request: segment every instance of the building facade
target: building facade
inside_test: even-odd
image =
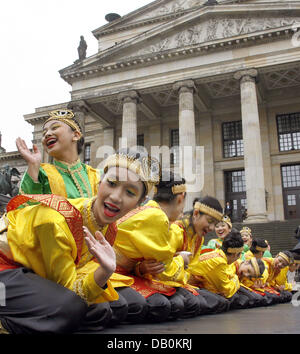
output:
[[[97,54],[76,62],[60,71],[61,78],[71,85],[71,101],[37,109],[23,118],[34,126],[33,141],[41,147],[41,127],[50,110],[65,107],[72,108],[83,126],[86,144],[83,159],[94,167],[100,166],[107,153],[122,146],[125,137],[128,146],[143,145],[150,153],[153,146],[161,147],[159,154],[163,167],[178,167],[178,161],[185,161],[184,165],[198,167],[197,171],[203,178],[200,189],[189,194],[188,208],[194,197],[208,194],[217,197],[223,205],[228,200],[231,204],[234,222],[240,220],[246,208],[247,216],[246,222],[261,222],[300,218],[300,1],[255,0],[251,1],[157,0],[127,15],[117,19],[93,31],[95,37],[99,44]],[[178,147],[190,146],[191,154],[182,155],[178,154]],[[191,174],[190,169],[180,165],[181,172],[188,178]],[[203,147],[202,154],[197,154],[197,147]],[[44,162],[49,158],[44,153]]]

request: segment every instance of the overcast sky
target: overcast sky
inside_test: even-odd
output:
[[[11,0],[0,2],[0,32],[1,36],[0,67],[0,95],[1,105],[0,130],[2,134],[2,146],[8,151],[16,151],[15,141],[18,136],[23,137],[31,148],[33,126],[24,121],[23,115],[35,112],[35,108],[69,101],[71,86],[61,79],[58,71],[72,64],[78,57],[77,49],[80,39],[80,35],[83,35],[88,45],[87,57],[97,53],[98,44],[96,39],[90,32],[107,23],[104,15],[114,12],[123,16],[152,2],[151,0]]]

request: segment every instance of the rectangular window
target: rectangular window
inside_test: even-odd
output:
[[[180,164],[179,163],[179,129],[172,129],[171,132],[171,146],[170,163],[174,165]]]
[[[223,144],[223,154],[224,158],[236,157],[240,156],[244,156],[244,147],[243,140],[242,125],[242,121],[235,121],[233,122],[227,122],[222,124]]]
[[[300,112],[296,113],[292,113],[288,114],[277,115],[276,119],[277,121],[278,138],[279,144],[279,151],[287,151],[296,150],[300,149]]]
[[[91,144],[85,144],[84,149],[84,163],[89,165],[90,164],[91,156]]]
[[[300,165],[291,165],[287,166],[282,166],[282,173],[283,187],[286,188],[299,188],[300,186]]]
[[[144,146],[144,134],[140,134],[138,135],[137,136],[137,146]]]

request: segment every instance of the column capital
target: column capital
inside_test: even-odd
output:
[[[184,81],[179,81],[175,83],[174,82],[173,89],[174,91],[185,92],[191,92],[193,93],[197,91],[195,84],[193,80],[182,80]]]
[[[131,90],[132,91],[127,91],[119,93],[118,98],[120,100],[124,103],[132,102],[139,103],[141,102],[141,99],[139,93],[137,91]]]
[[[73,111],[74,113],[77,112],[86,114],[89,110],[85,102],[81,100],[79,101],[70,101],[67,106],[67,108]]]
[[[234,77],[235,79],[240,81],[241,82],[256,82],[256,79],[258,75],[258,71],[255,69],[248,69],[244,70],[241,70],[234,73]]]

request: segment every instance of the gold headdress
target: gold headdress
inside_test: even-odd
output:
[[[182,193],[185,193],[186,191],[186,185],[184,184],[178,184],[180,185],[176,185],[172,186],[172,192],[174,195]]]
[[[244,226],[240,231],[241,235],[243,233],[249,234],[247,235],[252,235],[252,232],[250,228],[246,226]]]
[[[104,173],[106,173],[110,167],[122,167],[132,171],[139,176],[142,181],[145,184],[147,195],[155,185],[159,183],[160,177],[160,166],[159,162],[155,159],[150,157],[144,157],[140,159],[134,157],[123,153],[117,153],[108,157],[105,162],[104,169]]]
[[[49,116],[51,116],[44,122],[43,127],[48,122],[54,120],[60,121],[66,124],[76,131],[80,133],[80,135],[82,135],[81,130],[79,126],[73,118],[75,117],[74,113],[70,110],[64,109],[66,110],[56,110],[49,112]]]
[[[244,248],[242,247],[238,247],[240,248],[229,248],[225,251],[228,253],[240,253],[242,252]]]
[[[194,206],[194,209],[198,210],[203,213],[210,216],[219,221],[221,221],[223,216],[224,215],[215,209],[210,207],[205,204],[198,202],[196,202]]]
[[[224,215],[221,221],[225,223],[231,228],[232,228],[232,223],[230,218],[226,215]]]
[[[250,262],[252,266],[254,269],[255,273],[254,277],[258,278],[261,277],[259,266],[256,258],[254,257],[253,256],[250,260]]]
[[[279,256],[283,258],[288,264],[289,265],[293,263],[294,261],[295,260],[291,257],[290,257],[286,254],[282,252],[279,252],[277,256]]]

